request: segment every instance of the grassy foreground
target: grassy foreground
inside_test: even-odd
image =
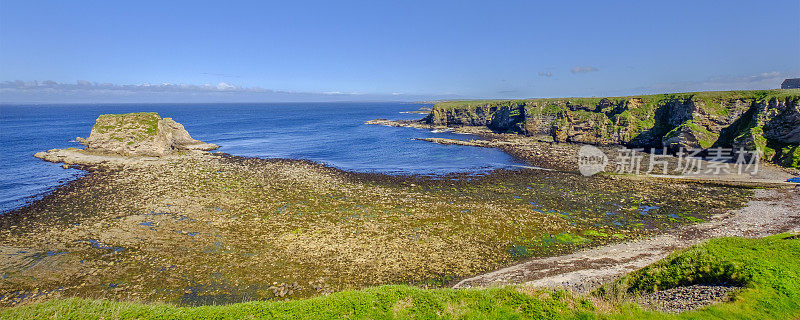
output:
[[[383,286],[354,291],[346,291],[315,298],[282,302],[251,302],[217,306],[185,307],[163,304],[149,304],[81,299],[61,299],[0,310],[0,319],[32,319],[36,318],[81,319],[117,318],[122,319],[231,319],[268,318],[291,319],[302,318],[327,319],[350,318],[507,318],[540,319],[794,319],[800,318],[800,237],[785,234],[759,239],[727,238],[715,239],[672,255],[657,263],[631,274],[612,284],[600,289],[591,297],[576,296],[560,291],[539,291],[514,287],[460,290],[448,289],[423,289],[406,286]],[[732,282],[745,286],[730,302],[719,304],[695,311],[674,315],[643,310],[630,302],[636,294],[690,284]]]

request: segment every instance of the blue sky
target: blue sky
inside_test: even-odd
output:
[[[185,1],[0,1],[0,102],[272,101],[407,100],[446,98],[504,98],[619,95],[685,91],[776,88],[783,78],[800,76],[800,1],[351,1],[239,1],[217,2]]]

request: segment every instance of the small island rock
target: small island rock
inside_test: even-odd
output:
[[[98,117],[88,138],[76,138],[77,141],[86,146],[83,150],[75,148],[61,149],[55,149],[33,155],[47,161],[71,164],[93,164],[113,162],[129,162],[134,158],[161,157],[171,155],[177,155],[189,152],[209,151],[219,148],[219,146],[193,139],[182,125],[170,118],[161,118],[156,112],[146,112],[142,113],[114,114],[106,114]]]
[[[162,118],[156,113],[150,112],[148,113],[108,114],[99,116],[91,132],[89,138],[77,140],[87,146],[85,151],[116,154],[121,155],[146,156],[161,156],[169,154],[177,150],[201,150],[205,151],[217,149],[218,146],[193,139],[181,124],[170,118]]]

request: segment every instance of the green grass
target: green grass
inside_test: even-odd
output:
[[[784,153],[787,154],[791,154],[790,161],[789,159],[789,163],[786,164],[786,166],[796,168],[800,168],[800,144],[796,144],[794,145],[789,147],[785,147],[784,149]]]
[[[691,120],[687,120],[682,124],[665,134],[664,138],[668,139],[676,136],[681,133],[683,129],[688,128],[692,133],[695,138],[703,149],[707,149],[714,145],[714,144],[719,138],[719,134],[710,131],[704,127],[696,124]]]
[[[728,111],[718,105],[721,100],[750,99],[758,101],[762,100],[794,98],[800,95],[800,89],[776,89],[774,90],[752,90],[695,92],[664,94],[625,96],[600,98],[590,97],[546,98],[503,100],[456,100],[436,103],[433,109],[449,109],[480,106],[536,105],[560,104],[567,103],[573,105],[587,105],[596,106],[603,99],[609,100],[613,104],[619,104],[631,99],[637,98],[641,99],[645,107],[651,107],[670,100],[697,100],[705,102],[712,111],[723,114]]]
[[[158,123],[161,118],[156,112],[141,112],[139,113],[113,114],[104,114],[99,116],[96,123],[93,127],[93,131],[100,133],[111,133],[123,129],[132,130],[142,131],[137,134],[136,140],[138,141],[157,134]],[[121,137],[117,137],[119,141],[125,140]]]
[[[534,297],[509,287],[485,290],[456,290],[448,289],[428,290],[405,286],[382,286],[356,291],[346,291],[319,298],[284,302],[251,302],[231,305],[182,308],[161,304],[142,304],[96,300],[70,299],[47,302],[30,307],[16,308],[3,313],[1,317],[18,318],[49,318],[58,315],[64,319],[98,319],[102,317],[125,319],[241,319],[262,318],[285,319],[319,319],[366,318],[370,319],[409,318],[429,319],[438,318],[509,318],[518,317],[546,319],[568,319],[591,312],[591,305],[586,299],[579,299],[557,292]]]
[[[731,302],[716,305],[697,311],[681,314],[681,318],[704,319],[797,319],[800,315],[800,239],[795,235],[783,234],[760,239],[728,238],[714,239],[703,244],[674,254],[652,265],[628,275],[616,282],[599,289],[596,294],[619,301],[640,293],[666,289],[684,285],[725,283],[741,285],[745,288],[735,295]]]
[[[777,157],[773,159],[777,163],[785,167],[796,168],[800,168],[800,144],[789,144],[769,143],[765,146],[765,150],[770,150]]]
[[[714,239],[705,243],[674,254],[648,267],[630,274],[615,282],[600,289],[592,296],[579,296],[560,291],[542,291],[513,287],[485,289],[424,289],[407,286],[382,286],[353,291],[346,291],[304,300],[251,302],[218,306],[180,307],[172,305],[72,298],[55,300],[0,310],[0,319],[243,319],[263,318],[282,319],[364,319],[456,319],[699,319],[795,319],[800,317],[800,238],[784,234],[760,239],[728,238]],[[720,282],[736,283],[745,287],[734,295],[732,301],[677,315],[643,310],[630,301],[636,294],[683,285]]]

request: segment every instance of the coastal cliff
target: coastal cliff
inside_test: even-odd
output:
[[[508,100],[457,101],[437,103],[423,122],[432,125],[457,126],[485,126],[496,132],[511,133],[533,136],[550,136],[554,141],[606,145],[623,145],[633,148],[667,148],[674,153],[681,148],[704,149],[715,147],[763,151],[763,159],[787,167],[800,167],[800,90],[733,91],[668,94],[599,98],[564,98]]]

